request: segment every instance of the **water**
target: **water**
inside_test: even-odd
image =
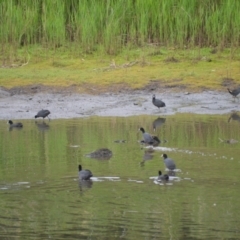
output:
[[[240,165],[239,152],[239,143],[231,144],[220,141],[230,139],[240,140],[240,122],[235,120],[228,122],[229,115],[218,116],[182,114],[168,117],[157,121],[155,134],[162,140],[167,140],[152,151],[140,144],[141,133],[136,130],[141,126],[148,132],[153,132],[153,123],[156,117],[147,116],[103,118],[97,117],[78,119],[45,121],[39,120],[37,125],[34,120],[21,120],[24,126],[22,130],[15,129],[9,130],[5,120],[0,122],[0,239],[120,239],[240,239],[239,220],[240,209],[239,174]],[[175,160],[177,167],[176,178],[172,178],[168,183],[158,183],[154,180],[160,169],[165,174],[165,167],[160,156],[163,152]],[[113,151],[113,157],[109,160],[98,160],[89,158],[85,155],[101,147],[107,147]],[[78,164],[82,164],[83,168],[91,169],[94,175],[92,182],[78,182]],[[115,140],[127,140],[123,143]]]

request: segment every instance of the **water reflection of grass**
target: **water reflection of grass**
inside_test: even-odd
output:
[[[48,131],[39,131],[34,122],[23,120],[24,127],[23,131],[13,131],[9,132],[4,128],[0,128],[0,150],[1,180],[7,183],[31,182],[31,189],[22,188],[15,193],[1,195],[1,202],[4,210],[2,215],[9,216],[1,219],[4,223],[17,214],[21,217],[21,221],[31,218],[35,225],[27,223],[20,225],[23,230],[34,229],[44,233],[46,220],[48,220],[48,233],[69,231],[69,226],[77,226],[76,231],[79,235],[79,224],[85,227],[85,231],[91,230],[91,235],[102,236],[115,238],[122,235],[122,229],[127,228],[126,234],[129,238],[133,239],[156,235],[166,236],[167,240],[170,234],[178,239],[194,226],[194,231],[199,230],[198,236],[204,238],[211,229],[224,229],[224,237],[229,238],[233,233],[227,229],[238,229],[239,198],[238,183],[239,174],[236,166],[239,151],[237,145],[222,145],[217,138],[221,135],[223,139],[231,137],[238,138],[239,123],[235,121],[228,123],[229,116],[220,116],[181,114],[166,117],[166,121],[157,129],[155,134],[169,141],[163,146],[182,149],[190,149],[209,154],[203,156],[199,154],[189,154],[182,152],[171,152],[170,156],[175,160],[181,172],[176,173],[182,180],[161,186],[154,184],[149,177],[157,175],[158,168],[163,170],[164,166],[159,152],[155,152],[152,160],[146,162],[144,166],[139,165],[144,152],[137,140],[142,137],[138,132],[138,125],[144,126],[149,132],[153,131],[152,124],[156,117],[151,116],[131,117],[127,118],[119,117],[93,117],[84,119],[52,120]],[[78,182],[73,180],[77,177],[77,163],[82,163],[84,167],[91,169],[95,177],[118,176],[122,181],[111,181],[93,182],[92,187],[79,190]],[[85,154],[100,147],[109,147],[113,152],[113,157],[108,161],[99,161],[86,158]],[[117,139],[127,139],[126,143],[118,144],[113,141]],[[222,153],[229,158],[223,159],[217,158]],[[69,144],[79,145],[79,148],[70,148]],[[228,161],[230,156],[235,156],[234,161]],[[71,229],[69,236],[75,232]],[[216,236],[218,231],[213,231]]]

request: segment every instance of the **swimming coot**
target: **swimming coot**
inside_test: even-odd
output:
[[[86,169],[84,170],[82,170],[82,166],[80,164],[79,167],[79,179],[82,180],[88,180],[93,176],[91,171]]]
[[[163,157],[166,168],[168,168],[170,170],[174,170],[176,167],[174,160],[170,158],[168,158],[167,154],[163,153],[165,154],[162,154],[162,158]]]
[[[143,139],[143,143],[147,144],[154,145],[154,146],[159,144],[161,142],[159,138],[156,136],[151,136],[149,133],[145,132],[144,128],[143,129],[142,127],[138,129],[142,132]]]
[[[23,124],[21,122],[15,123],[14,124],[12,120],[9,120],[8,123],[12,129],[14,127],[18,128],[22,128],[23,126]]]
[[[159,169],[158,175],[159,173],[158,177],[158,181],[168,181],[169,180],[169,176],[166,174],[162,175],[162,173]]]

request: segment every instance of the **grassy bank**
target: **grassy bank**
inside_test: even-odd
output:
[[[97,85],[102,88],[107,88],[113,84],[124,85],[133,88],[141,88],[153,80],[157,80],[164,86],[184,85],[192,88],[203,88],[220,89],[227,85],[233,86],[239,83],[239,53],[240,37],[239,33],[240,25],[240,1],[230,0],[127,0],[108,0],[104,1],[96,0],[59,0],[55,1],[45,0],[2,0],[0,4],[0,35],[1,49],[0,60],[1,64],[0,85],[5,87],[22,86],[32,84],[54,85],[63,86],[76,85],[76,88],[83,89],[83,85]]]
[[[53,86],[68,86],[75,85],[75,89],[79,91],[84,91],[91,88],[98,89],[111,89],[116,90],[115,86],[123,87],[126,86],[134,89],[143,87],[155,81],[162,87],[176,87],[185,86],[192,89],[200,89],[204,88],[220,90],[225,90],[227,86],[232,87],[240,83],[240,74],[239,69],[240,51],[236,50],[233,58],[230,49],[215,52],[215,49],[209,49],[201,48],[181,50],[162,48],[141,48],[129,51],[127,50],[116,56],[111,56],[98,52],[95,54],[83,54],[78,57],[72,55],[66,51],[58,52],[50,51],[46,54],[45,50],[41,48],[35,48],[29,53],[31,57],[26,59],[19,54],[19,61],[9,67],[1,68],[0,81],[2,86],[9,88],[16,86],[21,86],[35,84],[41,84]],[[36,52],[38,52],[38,56],[34,57]]]

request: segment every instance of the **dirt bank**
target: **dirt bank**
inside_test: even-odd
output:
[[[8,90],[0,87],[0,108],[1,112],[0,119],[32,119],[39,109],[50,109],[52,119],[65,118],[75,118],[93,116],[125,116],[140,115],[144,114],[149,115],[169,115],[177,113],[185,113],[187,112],[201,114],[225,114],[234,111],[239,111],[240,100],[236,99],[235,102],[232,97],[227,91],[221,92],[204,90],[196,93],[192,92],[188,92],[182,88],[174,89],[165,88],[157,89],[148,88],[139,90],[122,89],[112,92],[102,92],[95,94],[78,93],[74,91],[74,87],[60,89],[56,87],[50,87],[29,86],[24,88],[15,88]],[[151,99],[154,92],[157,98],[161,99],[166,103],[166,107],[159,110],[153,105]]]

